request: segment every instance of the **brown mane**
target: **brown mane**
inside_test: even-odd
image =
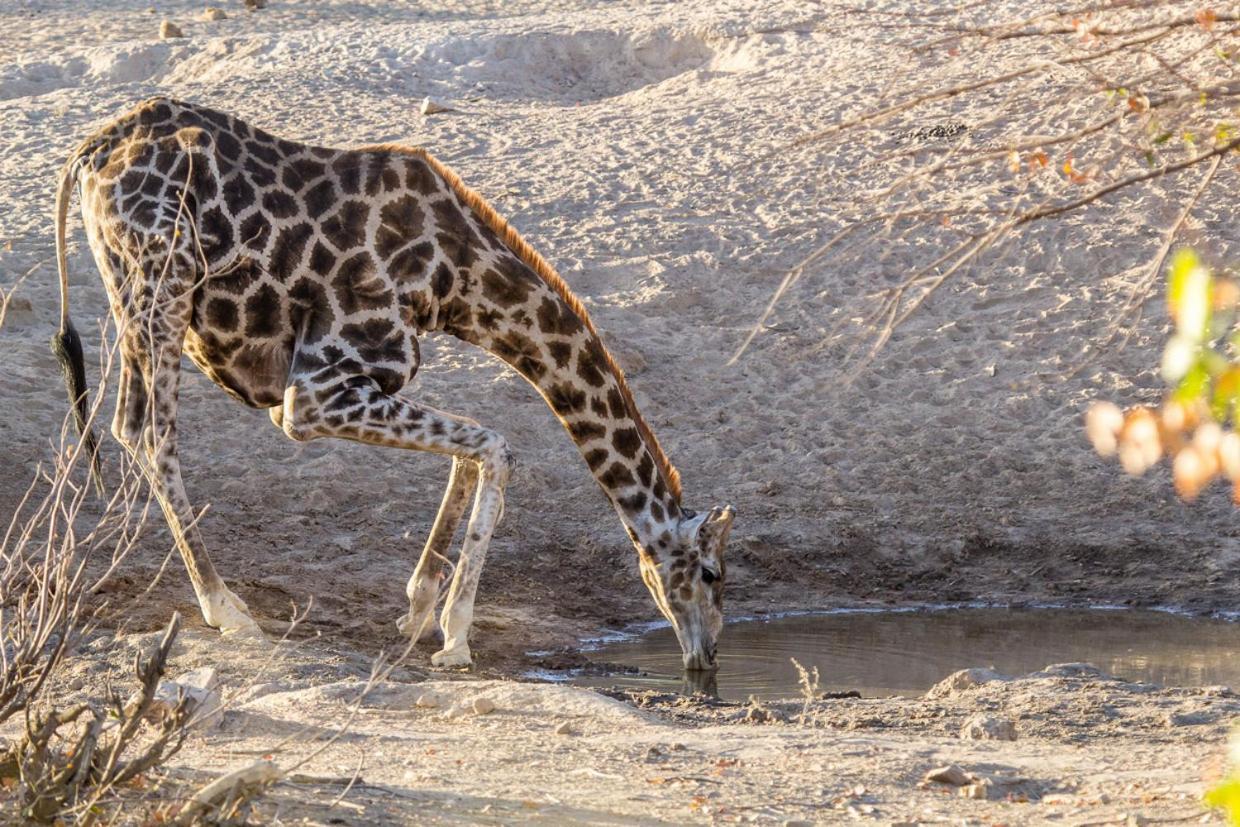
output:
[[[397,145],[382,145],[363,149],[394,151],[414,155],[423,159],[446,181],[455,193],[501,241],[559,295],[580,319],[590,334],[595,337],[615,378],[628,412],[644,442],[653,457],[666,485],[677,503],[681,501],[682,491],[679,473],[662,449],[657,438],[639,411],[622,369],[603,343],[585,307],[557,271],[478,193],[465,184],[457,174],[424,149]]]

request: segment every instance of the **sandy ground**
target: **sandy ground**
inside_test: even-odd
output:
[[[1090,454],[1079,429],[1083,406],[1100,395],[1124,403],[1157,398],[1161,328],[1154,320],[1123,349],[1081,361],[1086,341],[1103,333],[1130,286],[1111,276],[1149,257],[1192,181],[1173,180],[1034,229],[949,285],[889,343],[859,382],[846,386],[832,327],[853,299],[901,272],[898,258],[873,269],[813,272],[799,283],[738,366],[725,364],[785,272],[837,229],[840,204],[882,178],[852,179],[847,150],[771,152],[889,91],[950,74],[937,54],[910,56],[889,29],[815,24],[840,19],[832,7],[782,2],[376,4],[274,0],[260,13],[222,2],[229,19],[204,23],[198,2],[65,1],[0,5],[0,288],[17,286],[0,338],[0,516],[10,514],[64,413],[63,391],[46,343],[58,314],[51,232],[51,180],[66,151],[89,129],[146,96],[163,92],[234,112],[289,138],[340,145],[395,141],[427,145],[503,211],[577,289],[632,378],[640,403],[684,476],[687,506],[737,505],[727,592],[732,612],[920,601],[1098,601],[1236,611],[1240,528],[1222,490],[1189,507],[1174,500],[1164,473],[1132,480]],[[715,806],[764,819],[816,817],[795,801],[828,805],[861,784],[860,802],[891,821],[907,820],[933,804],[946,816],[1015,821],[1051,818],[1052,809],[961,800],[915,787],[929,764],[1009,765],[1062,797],[1060,818],[1107,796],[1110,816],[1140,805],[1130,782],[1172,791],[1150,804],[1161,814],[1180,814],[1175,795],[1199,793],[1202,764],[1222,745],[1222,723],[1183,728],[1110,717],[1108,692],[1128,705],[1196,705],[1198,696],[1041,679],[1054,702],[1094,710],[1078,730],[1031,727],[1014,745],[960,743],[952,717],[984,702],[970,696],[936,724],[938,707],[920,702],[823,702],[807,720],[741,728],[722,711],[677,717],[671,701],[640,712],[577,690],[487,685],[504,713],[478,720],[410,710],[411,689],[394,688],[365,725],[393,724],[390,765],[365,776],[398,786],[435,817],[479,820],[489,804],[505,819],[707,819]],[[314,596],[305,628],[362,662],[396,642],[393,621],[405,610],[404,585],[447,478],[443,460],[340,443],[295,444],[191,370],[182,389],[181,449],[190,496],[211,508],[202,525],[217,566],[269,627]],[[485,354],[431,338],[410,395],[503,428],[520,463],[482,583],[473,643],[481,675],[500,679],[528,669],[527,649],[570,649],[580,637],[654,617],[626,539],[567,439],[533,391]],[[138,628],[156,629],[174,607],[196,618],[187,582],[175,561],[150,597],[125,604],[149,584],[167,555],[167,533],[152,529],[110,589]],[[291,692],[315,710],[331,710],[349,691],[347,669],[243,701],[237,715],[268,716],[273,732],[292,725],[275,699]],[[95,358],[104,296],[80,234],[71,249],[74,312]],[[1226,202],[1200,206],[1193,225],[1223,253],[1240,251],[1240,230]],[[271,732],[223,730],[186,759],[202,769],[231,763],[230,741],[255,749]],[[544,707],[589,708],[582,736],[554,736]],[[427,94],[460,111],[423,119],[416,107]],[[187,39],[160,42],[157,25],[166,16],[184,27]],[[667,767],[641,759],[651,746],[677,744]],[[547,761],[536,785],[519,780],[530,760]],[[786,782],[789,792],[769,813],[759,807]],[[412,807],[373,793],[373,807]],[[648,781],[685,775],[722,783]]]
[[[1240,698],[1226,688],[1171,689],[1119,681],[1083,664],[1064,664],[1015,679],[975,670],[977,677],[953,676],[919,699],[812,698],[762,704],[737,704],[649,692],[603,694],[564,686],[428,674],[400,666],[387,680],[368,686],[369,662],[355,653],[310,642],[276,647],[232,644],[223,660],[216,635],[191,630],[181,636],[169,667],[174,676],[204,667],[216,668],[225,711],[196,728],[171,764],[162,796],[267,758],[289,773],[256,804],[254,817],[263,823],[428,824],[578,823],[605,824],[753,823],[1002,824],[1006,823],[1133,824],[1215,821],[1198,803],[1204,784],[1224,766],[1223,742],[1231,719],[1240,713]],[[89,697],[104,685],[126,688],[133,655],[149,651],[158,634],[103,634],[83,646],[62,679],[67,700]],[[1011,726],[1013,741],[961,736],[978,714]],[[969,783],[927,782],[927,773],[955,764]]]

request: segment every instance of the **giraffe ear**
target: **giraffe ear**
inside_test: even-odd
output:
[[[727,541],[735,514],[735,510],[730,504],[722,508],[718,507],[712,508],[703,520],[697,530],[698,539],[702,549],[721,556]]]

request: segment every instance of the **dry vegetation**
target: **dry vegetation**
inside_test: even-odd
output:
[[[1157,254],[1125,272],[1098,276],[1129,280],[1132,291],[1108,338],[1088,344],[1090,352],[1112,347],[1134,328],[1195,203],[1225,197],[1234,185],[1234,155],[1240,143],[1240,15],[1201,3],[1172,0],[1119,0],[1005,20],[993,18],[990,3],[963,3],[932,14],[850,9],[839,12],[853,25],[879,26],[907,34],[908,56],[932,54],[945,58],[951,83],[929,88],[915,75],[877,100],[846,105],[838,121],[778,149],[780,159],[812,165],[815,155],[844,147],[852,163],[832,174],[846,176],[883,169],[885,184],[859,193],[841,212],[838,231],[789,272],[732,361],[738,360],[788,289],[807,274],[858,266],[890,273],[885,261],[901,262],[887,286],[844,309],[837,330],[855,340],[849,354],[859,370],[940,287],[966,267],[985,267],[988,254],[1016,239],[1024,226],[1063,215],[1104,199],[1121,204],[1129,190],[1163,186],[1167,176],[1196,176],[1176,218],[1165,225]],[[967,110],[988,113],[982,120],[962,121],[956,113]],[[1221,182],[1221,167],[1233,175]]]

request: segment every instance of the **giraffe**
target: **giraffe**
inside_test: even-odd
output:
[[[558,274],[485,200],[425,149],[393,144],[336,150],[283,140],[226,113],[160,96],[144,102],[96,131],[76,148],[60,173],[56,197],[55,238],[61,295],[60,329],[53,341],[96,484],[101,486],[97,446],[89,423],[82,346],[69,318],[66,225],[71,196],[77,190],[89,245],[106,288],[119,344],[120,377],[111,433],[142,466],[185,563],[206,623],[228,634],[261,634],[244,602],[227,587],[207,554],[184,488],[177,448],[177,400],[182,354],[237,401],[268,411],[273,424],[296,442],[331,437],[451,456],[451,472],[438,513],[406,590],[410,609],[397,623],[401,633],[418,641],[431,633],[441,585],[449,586],[439,619],[444,641],[431,664],[463,667],[473,662],[468,640],[476,591],[514,461],[503,435],[466,417],[439,411],[398,394],[420,366],[419,335],[441,332],[488,350],[534,385],[568,432],[635,546],[642,581],[678,637],[687,671],[715,669],[725,575],[724,550],[735,512],[730,505],[696,513],[682,506],[680,477],[636,405],[622,370],[606,349],[584,306]],[[473,492],[473,501],[456,565],[448,585],[444,560]]]

